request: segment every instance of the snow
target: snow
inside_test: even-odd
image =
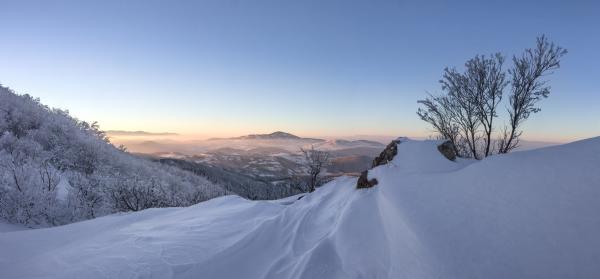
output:
[[[389,164],[377,167],[369,173],[380,182],[375,188],[355,190],[356,178],[341,177],[307,195],[276,201],[250,201],[234,196],[221,197],[186,208],[150,209],[135,213],[113,215],[54,228],[0,233],[0,268],[3,278],[597,278],[600,273],[600,158],[600,137],[570,144],[492,157],[478,162],[463,160],[451,163],[435,150],[439,142],[403,140],[398,147],[398,156]]]
[[[0,218],[0,234],[3,233],[8,232],[19,231],[29,229],[21,225],[15,224],[11,224],[7,222],[7,221]]]

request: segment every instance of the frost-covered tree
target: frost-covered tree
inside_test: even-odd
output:
[[[417,112],[418,116],[423,120],[431,124],[436,132],[439,133],[439,138],[447,139],[454,143],[455,153],[460,154],[465,152],[463,151],[459,152],[458,148],[459,134],[459,127],[452,119],[450,102],[447,96],[430,96],[427,99],[417,101],[425,108],[419,108]]]
[[[475,108],[475,114],[483,130],[482,136],[483,144],[482,155],[475,156],[475,158],[481,157],[487,157],[493,153],[493,143],[494,120],[498,115],[497,110],[503,96],[503,89],[507,86],[506,75],[502,68],[504,62],[504,58],[499,52],[489,57],[478,56],[468,61],[465,66],[466,70],[464,74],[466,85],[467,96],[470,98],[469,103],[473,104]],[[476,147],[478,143],[473,143]]]
[[[542,99],[549,95],[550,87],[540,78],[559,67],[561,57],[566,54],[566,50],[550,42],[543,35],[537,39],[537,45],[535,49],[527,49],[521,57],[513,57],[514,67],[508,71],[511,78],[508,82],[506,77],[507,73],[503,70],[504,58],[499,52],[488,57],[479,55],[465,62],[465,69],[462,73],[453,68],[446,68],[440,81],[443,94],[442,96],[430,96],[417,102],[423,106],[417,110],[417,115],[424,121],[428,122],[439,136],[453,142],[457,152],[460,156],[478,159],[489,156],[495,153],[506,153],[517,147],[521,135],[520,126],[531,114],[541,111],[536,104]],[[498,107],[503,99],[503,91],[510,83],[511,91],[509,98],[508,112],[510,125],[504,128],[496,139],[495,120],[498,116]]]
[[[508,111],[510,118],[509,127],[505,128],[499,144],[500,153],[508,153],[519,145],[519,139],[522,134],[520,127],[523,122],[527,120],[532,113],[536,113],[541,110],[538,106],[539,101],[548,97],[550,93],[550,89],[543,77],[549,74],[560,67],[560,60],[567,52],[567,50],[549,41],[544,35],[537,39],[537,43],[535,49],[527,49],[520,57],[514,56],[513,59],[514,66],[509,72],[512,78],[511,85],[511,94],[509,98],[509,104]]]
[[[447,94],[445,100],[449,103],[447,104],[450,121],[458,127],[459,133],[459,146],[468,152],[462,152],[478,159],[479,157],[477,148],[477,144],[479,137],[478,130],[481,125],[477,112],[477,105],[472,100],[477,92],[477,83],[470,81],[479,77],[471,77],[468,70],[464,75],[460,73],[455,69],[451,69],[445,68],[443,77],[440,81],[442,88]],[[469,69],[470,65],[467,61],[467,68]]]
[[[228,193],[223,188],[189,172],[136,157],[112,145],[96,123],[89,124],[71,117],[66,111],[48,108],[29,95],[19,95],[7,88],[0,86],[0,217],[12,222],[25,224],[39,227],[57,225],[96,217],[121,211],[137,211],[152,207],[186,206]]]
[[[0,197],[0,216],[12,222],[38,225],[49,224],[55,225],[60,223],[60,219],[64,213],[64,209],[55,198],[58,184],[60,180],[58,170],[51,165],[49,154],[43,150],[39,144],[28,138],[19,139],[10,133],[4,133],[0,138],[0,182],[2,195]]]
[[[302,148],[300,149],[303,156],[304,162],[303,160],[304,165],[303,165],[306,170],[307,181],[306,192],[313,192],[318,185],[322,182],[322,172],[326,166],[330,163],[330,154],[325,151],[315,149],[313,145],[309,148]]]

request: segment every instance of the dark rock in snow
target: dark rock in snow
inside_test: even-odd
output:
[[[368,177],[368,171],[366,170],[362,172],[357,182],[357,189],[368,188],[372,187],[378,184],[378,183],[377,179],[373,179],[369,180]]]
[[[386,147],[373,161],[372,168],[382,165],[386,164],[392,160],[397,154],[397,145],[402,141],[398,140],[394,140],[389,144]],[[364,170],[361,174],[357,182],[357,189],[368,188],[372,187],[378,184],[378,181],[375,179],[368,180],[368,170]]]
[[[389,144],[386,147],[373,161],[372,168],[382,165],[384,165],[393,160],[393,158],[397,155],[398,151],[398,144],[401,144],[401,139],[394,140]],[[450,141],[446,141],[437,147],[438,151],[446,158],[454,162],[457,156],[456,151],[454,144]],[[369,188],[374,186],[378,184],[378,181],[375,179],[368,180],[368,170],[362,172],[357,182],[357,189],[365,188]]]
[[[446,141],[437,147],[439,152],[446,158],[454,162],[457,156],[457,155],[455,151],[455,147],[453,143],[450,141]]]
[[[388,144],[378,157],[375,158],[372,165],[372,168],[382,165],[386,164],[394,158],[397,154],[397,145],[402,141],[398,140],[394,140],[389,144]]]

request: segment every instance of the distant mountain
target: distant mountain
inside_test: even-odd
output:
[[[365,140],[353,140],[335,139],[333,140],[329,140],[321,143],[316,147],[323,149],[334,150],[350,148],[365,147],[372,148],[381,149],[385,147],[383,143],[375,141]]]
[[[179,135],[176,133],[166,132],[162,132],[154,133],[156,132],[136,131],[115,130],[109,130],[105,132],[108,133],[106,134],[113,136],[174,136]]]
[[[300,139],[302,138],[289,133],[278,131],[268,134],[253,134],[239,137],[239,139]]]
[[[304,138],[288,133],[280,131],[277,131],[269,134],[252,134],[238,137],[224,138],[212,138],[208,140],[299,140],[322,141],[326,141],[322,139]]]
[[[304,175],[303,157],[299,149],[313,147],[330,153],[331,163],[323,173],[326,180],[342,175],[355,175],[370,167],[373,160],[385,147],[384,143],[376,141],[357,138],[345,139],[331,139],[305,138],[286,132],[279,131],[267,134],[253,134],[228,138],[213,138],[208,140],[192,141],[185,141],[154,139],[149,141],[145,139],[128,139],[122,142],[130,151],[149,154],[154,160],[184,169],[206,177],[212,182],[223,186],[227,190],[249,199],[269,199],[285,197],[296,193],[292,187],[298,178]]]

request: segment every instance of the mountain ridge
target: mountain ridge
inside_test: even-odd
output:
[[[300,137],[290,133],[280,131],[276,131],[271,133],[265,134],[250,134],[236,137],[222,138],[209,138],[208,141],[227,140],[302,140],[319,141],[317,142],[325,141],[324,139],[310,138],[306,138]]]
[[[134,131],[124,130],[109,130],[105,131],[105,133],[111,136],[176,136],[180,135],[178,133],[168,132],[151,132],[139,130]]]

